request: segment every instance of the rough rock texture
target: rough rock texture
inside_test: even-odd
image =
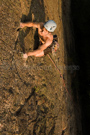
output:
[[[72,27],[70,17],[70,0],[65,1],[65,0],[33,0],[0,0],[0,135],[61,135],[82,135],[81,120],[79,104],[77,90],[77,86],[71,81],[76,79],[76,71],[71,70],[65,70],[69,67],[66,65],[72,65],[73,61],[71,55],[75,53],[74,47],[74,43],[71,29]],[[57,24],[57,28],[54,33],[58,35],[60,47],[55,56],[50,55],[60,70],[63,77],[64,77],[66,88],[68,89],[68,93],[63,85],[63,81],[59,73],[51,62],[47,55],[41,58],[29,57],[26,63],[23,61],[21,56],[22,52],[27,52],[31,50],[36,49],[38,45],[38,40],[37,29],[33,28],[28,28],[26,27],[22,29],[18,29],[19,27],[20,21],[26,22],[27,21],[40,22],[44,22],[50,19],[54,20]],[[74,87],[75,92],[76,93],[72,92]],[[75,85],[75,87],[72,86]]]

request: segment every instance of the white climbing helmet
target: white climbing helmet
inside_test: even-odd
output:
[[[56,30],[57,24],[52,20],[47,21],[44,25],[44,26],[46,29],[47,30],[50,32],[54,32],[55,28]]]

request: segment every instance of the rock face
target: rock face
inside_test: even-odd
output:
[[[82,135],[80,109],[77,90],[78,89],[74,82],[76,78],[76,72],[72,67],[68,66],[73,64],[72,56],[75,52],[74,47],[74,42],[71,29],[72,29],[71,21],[70,16],[70,0],[65,1],[65,0],[32,0],[0,0],[0,101],[1,99],[0,106],[0,135],[61,135]],[[59,73],[56,69],[53,64],[50,60],[48,56],[45,56],[41,58],[29,57],[25,64],[21,56],[22,52],[27,52],[37,48],[38,44],[38,40],[37,29],[33,28],[28,28],[26,27],[22,29],[18,29],[21,21],[24,22],[28,21],[39,22],[44,22],[48,20],[54,20],[57,24],[57,28],[53,34],[57,34],[60,46],[55,56],[50,55],[60,70],[61,73],[64,78],[65,84],[64,88],[63,80]]]

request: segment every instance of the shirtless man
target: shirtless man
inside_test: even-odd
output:
[[[42,45],[39,46],[38,49],[31,52],[30,52],[23,54],[23,58],[26,58],[27,60],[28,56],[31,56],[40,57],[45,55],[45,52],[46,48],[47,48],[52,44],[53,40],[53,35],[50,33],[55,31],[53,30],[55,30],[57,26],[55,22],[52,20],[50,20],[45,23],[40,22],[42,23],[36,23],[32,22],[22,23],[21,21],[20,26],[22,28],[26,26],[29,27],[33,27],[38,28],[39,39]]]

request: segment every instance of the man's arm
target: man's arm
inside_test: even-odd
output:
[[[21,28],[26,27],[24,26],[31,27],[40,28],[40,24],[42,23],[31,22],[23,23],[21,21],[20,26]]]
[[[26,57],[30,56],[34,56],[40,53],[46,49],[52,42],[49,40],[47,40],[46,43],[41,46],[36,50],[32,51],[34,52],[29,52],[25,54],[24,53],[25,57]],[[27,55],[28,56],[26,56],[26,55]]]
[[[29,52],[28,51],[27,56],[34,56],[40,53],[47,48],[46,44],[44,44],[44,46],[43,44],[41,48],[40,46],[37,50],[34,50],[33,52]]]

